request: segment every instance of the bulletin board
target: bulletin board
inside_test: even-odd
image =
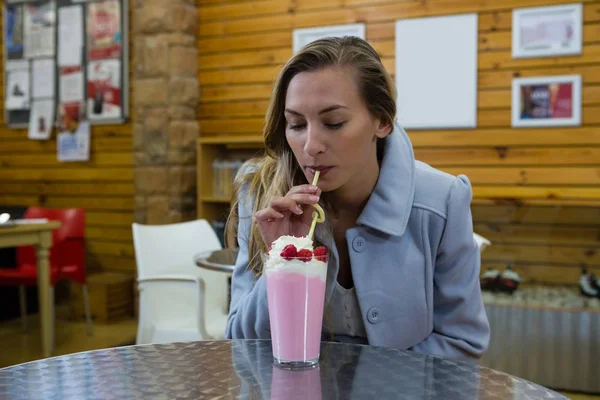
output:
[[[69,122],[86,120],[93,124],[124,124],[128,118],[129,87],[128,76],[128,0],[5,0],[3,4],[4,10],[3,32],[4,80],[4,118],[7,125],[14,128],[26,128],[37,113],[52,112],[52,125],[68,127]]]

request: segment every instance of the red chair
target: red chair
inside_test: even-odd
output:
[[[30,219],[45,218],[49,220],[56,220],[61,222],[61,227],[53,231],[53,240],[50,255],[51,308],[53,313],[52,318],[54,324],[54,285],[60,280],[71,280],[82,284],[88,333],[92,335],[91,315],[85,269],[85,212],[82,208],[62,209],[50,209],[38,207],[31,207],[24,213],[24,219]],[[38,284],[37,275],[37,259],[36,252],[33,246],[24,246],[17,249],[17,268],[0,270],[0,285],[19,286],[21,315],[24,329],[28,329],[26,323],[27,318],[25,285],[34,286]]]

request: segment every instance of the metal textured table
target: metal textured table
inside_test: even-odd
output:
[[[283,370],[273,365],[270,341],[250,340],[198,342],[123,347],[57,357],[0,369],[0,399],[221,399],[240,398],[263,399],[443,399],[564,399],[561,395],[533,383],[483,367],[410,352],[384,348],[323,342],[322,346],[321,361],[317,368],[298,371]]]

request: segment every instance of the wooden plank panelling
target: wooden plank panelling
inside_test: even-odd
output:
[[[19,138],[10,138],[0,139],[0,155],[5,153],[12,154],[17,153],[21,154],[40,153],[52,153],[56,157],[56,143],[54,140],[50,141],[32,141],[23,138],[23,132],[19,130],[10,130],[11,133],[19,132]],[[111,153],[131,151],[132,147],[132,137],[94,137],[90,148],[91,158],[102,156],[106,156]]]
[[[199,11],[198,38],[198,74],[201,91],[198,112],[203,138],[219,138],[228,137],[233,147],[260,146],[261,134],[274,80],[283,65],[292,54],[292,30],[296,28],[365,22],[367,39],[381,56],[384,66],[394,77],[395,61],[395,21],[399,19],[476,12],[478,16],[478,125],[476,129],[428,130],[408,130],[418,159],[453,175],[466,174],[473,185],[473,215],[475,231],[491,239],[493,244],[483,255],[483,269],[490,267],[504,268],[509,263],[529,281],[576,284],[581,266],[600,269],[600,1],[583,1],[583,53],[577,56],[513,59],[511,53],[512,8],[554,5],[577,2],[572,0],[510,0],[504,1],[456,0],[266,0],[256,1],[234,0],[198,0]],[[512,129],[511,124],[511,87],[513,78],[560,75],[580,74],[582,78],[582,126],[573,127]]]
[[[544,225],[550,227],[561,227],[565,226],[586,227],[600,227],[600,208],[574,207],[562,207],[550,206],[542,207],[514,204],[507,204],[503,205],[472,205],[473,222],[478,223],[505,224],[534,225]]]
[[[500,6],[497,2],[474,0],[431,0],[424,2],[417,0],[401,0],[390,3],[389,0],[352,0],[348,1],[338,0],[328,0],[324,1],[312,0],[266,0],[240,3],[233,1],[226,2],[218,5],[202,7],[198,10],[200,23],[208,21],[221,20],[233,20],[255,16],[272,16],[273,19],[291,12],[300,14],[304,11],[333,9],[337,14],[344,13],[351,13],[355,16],[369,22],[387,21],[395,19],[474,12],[487,12],[510,9],[518,7],[526,7],[562,4],[565,0],[504,0]],[[595,0],[584,0],[584,4]]]
[[[459,167],[440,167],[438,168],[453,175],[463,174],[469,177],[472,184],[476,186],[485,185],[513,185],[554,186],[558,185],[567,186],[587,186],[596,187],[600,185],[600,167],[512,167],[500,168],[494,167],[463,166]]]
[[[550,229],[545,225],[529,225],[507,224],[495,224],[482,222],[484,223],[474,223],[474,229],[479,233],[496,243],[518,244],[557,245],[590,246],[596,246],[600,245],[600,227],[577,227],[569,226],[563,227],[557,226]]]
[[[354,23],[359,22],[357,15],[350,10],[342,10],[336,8],[328,10],[308,11],[293,13],[279,14],[275,19],[271,16],[248,17],[244,19],[242,24],[236,19],[206,22],[198,25],[199,36],[204,37],[253,33],[280,30],[288,30],[306,27],[339,23]],[[486,32],[504,30],[510,30],[512,19],[511,11],[500,11],[481,14],[479,20],[479,32]],[[394,20],[403,16],[391,16],[387,22],[373,21],[367,25],[367,38],[372,39],[394,39]],[[584,9],[584,23],[591,23],[600,21],[599,5],[595,3],[586,3]]]
[[[86,212],[86,267],[88,271],[108,270],[135,271],[131,227],[133,220],[134,198],[132,139],[132,123],[91,127],[90,162],[58,163],[56,152],[56,132],[46,141],[27,140],[27,130],[9,128],[0,120],[0,206],[24,206],[39,205],[51,208],[83,207]],[[134,101],[130,83],[130,115],[132,115]],[[4,111],[0,105],[0,118],[3,118]],[[130,64],[130,74],[134,66]]]

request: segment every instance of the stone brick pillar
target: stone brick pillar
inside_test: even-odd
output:
[[[197,112],[199,92],[196,39],[197,35],[197,9],[194,0],[135,0],[133,18],[133,58],[133,90],[135,101],[133,120],[135,184],[135,222],[150,224],[166,224],[194,219],[196,215],[196,156],[195,141],[200,133]]]

